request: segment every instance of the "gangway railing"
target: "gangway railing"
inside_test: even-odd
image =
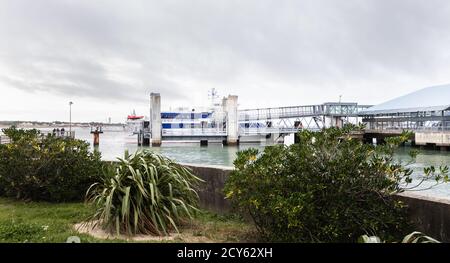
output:
[[[196,128],[181,128],[179,129],[163,129],[162,132],[163,137],[179,137],[183,136],[190,137],[188,136],[199,137],[203,136],[206,137],[212,137],[216,136],[218,137],[223,136],[227,136],[226,130],[219,130],[211,128],[204,129]],[[239,135],[250,135],[273,134],[284,134],[297,133],[305,128],[285,127],[263,127],[259,128],[239,128]],[[313,131],[321,130],[318,128],[306,128],[307,129]]]
[[[370,105],[359,105],[356,103],[332,102],[318,105],[296,106],[281,107],[267,108],[253,109],[239,110],[239,122],[261,120],[296,118],[326,116],[358,117],[358,113],[372,106]]]
[[[180,129],[174,128],[170,128],[172,129],[162,129],[162,133],[163,137],[178,136],[226,136],[227,134],[226,130],[222,130],[214,128],[178,128]]]
[[[239,121],[247,121],[262,120],[275,119],[286,118],[307,117],[318,116],[323,114],[323,105],[312,105],[308,106],[297,106],[287,107],[267,108],[253,109],[239,110]]]
[[[379,126],[377,127],[369,127],[364,130],[367,132],[386,131],[400,131],[400,132],[404,130],[407,131],[429,132],[441,132],[445,131],[446,132],[450,132],[450,127],[411,127],[391,126]]]
[[[216,136],[218,137],[223,136],[227,136],[226,130],[219,130],[210,128],[206,129],[186,128],[181,128],[179,129],[163,129],[162,132],[163,137],[179,137],[183,136],[190,137],[188,136],[199,137],[203,136],[206,137],[212,137]],[[293,127],[292,128],[286,127],[263,127],[259,128],[239,128],[239,135],[250,135],[273,134],[285,134],[296,133],[306,128],[297,128]],[[320,130],[319,128],[307,128],[309,130],[313,131]]]
[[[299,128],[280,128],[274,127],[272,128],[242,128],[239,130],[239,134],[242,135],[250,135],[269,134],[280,134],[295,133],[303,129]]]

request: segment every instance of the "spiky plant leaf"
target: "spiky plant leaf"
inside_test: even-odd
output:
[[[198,209],[198,194],[195,189],[202,180],[192,174],[191,170],[165,157],[150,151],[140,151],[130,154],[126,151],[123,159],[119,158],[110,168],[106,169],[101,180],[90,187],[86,195],[87,201],[95,204],[97,209],[90,220],[97,220],[101,226],[111,232],[133,234],[146,234],[167,235],[172,231],[178,231],[180,223],[186,218],[190,218]]]

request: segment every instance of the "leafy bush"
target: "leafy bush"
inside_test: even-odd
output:
[[[101,181],[92,185],[88,191],[87,196],[88,201],[95,204],[97,208],[95,214],[90,218],[110,232],[133,234],[147,234],[168,235],[172,229],[178,231],[177,226],[186,218],[190,218],[193,212],[197,211],[198,196],[193,187],[202,180],[192,174],[189,169],[167,158],[150,151],[138,151],[130,156],[126,151],[124,160],[119,158],[117,163],[113,163],[110,168],[106,170]]]
[[[387,139],[386,145],[375,146],[352,139],[351,134],[355,127],[347,126],[342,129],[332,128],[317,132],[303,131],[298,134],[301,143],[288,146],[280,145],[266,148],[262,154],[257,149],[249,149],[238,153],[238,158],[234,161],[235,168],[226,184],[225,194],[240,210],[251,216],[258,230],[263,237],[271,241],[294,242],[354,242],[363,234],[378,234],[385,239],[391,240],[409,228],[403,203],[393,198],[393,194],[403,191],[403,187],[411,182],[412,170],[406,168],[400,163],[395,163],[393,157],[394,150],[398,144],[407,139],[409,135],[404,133],[401,137]],[[435,176],[434,172],[428,171],[427,176]],[[447,174],[444,178],[449,179]]]
[[[2,131],[11,138],[12,142],[6,145],[0,145],[0,183],[1,193],[5,196],[21,199],[42,200],[55,202],[66,201],[78,201],[83,199],[86,190],[91,184],[95,182],[97,177],[101,174],[102,164],[99,152],[90,153],[89,148],[89,144],[83,141],[69,138],[63,138],[52,136],[43,136],[38,130],[28,130],[18,129],[11,127]]]

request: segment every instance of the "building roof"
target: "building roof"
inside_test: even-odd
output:
[[[396,98],[375,106],[371,107],[364,111],[360,112],[361,115],[389,114],[396,113],[414,112],[423,111],[441,111],[450,109],[450,84],[446,85],[442,85],[424,88],[406,95]]]

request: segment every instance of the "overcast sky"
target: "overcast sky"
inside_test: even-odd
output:
[[[73,121],[105,121],[110,116],[114,122],[122,122],[134,108],[138,114],[148,114],[150,92],[161,92],[163,108],[208,104],[208,89],[216,88],[222,96],[230,94],[238,95],[240,108],[313,104],[339,100],[341,94],[343,101],[354,101],[363,104],[377,104],[394,97],[428,86],[450,83],[450,0],[319,0],[273,1],[253,0],[156,1],[30,0],[0,0],[0,120],[68,120],[69,110],[68,102],[73,101]]]

